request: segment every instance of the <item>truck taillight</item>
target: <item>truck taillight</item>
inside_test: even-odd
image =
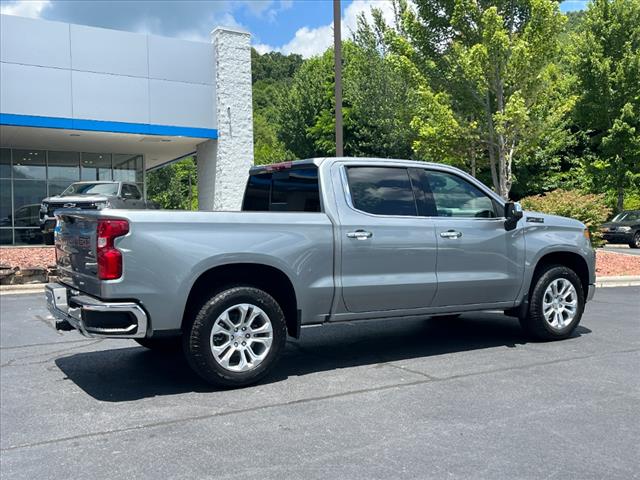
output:
[[[129,232],[129,226],[128,221],[116,219],[99,219],[97,229],[97,254],[98,276],[100,280],[113,280],[122,277],[122,254],[114,245],[114,240],[118,237],[125,235]]]

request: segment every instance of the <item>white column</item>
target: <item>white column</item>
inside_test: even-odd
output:
[[[197,147],[198,173],[198,197],[200,210],[240,210],[249,169],[253,164],[253,134],[250,33],[224,28],[217,28],[211,33],[215,59],[215,103],[218,133],[218,139],[205,142]]]

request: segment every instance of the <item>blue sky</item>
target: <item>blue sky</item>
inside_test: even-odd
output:
[[[323,52],[332,43],[332,0],[201,0],[197,1],[149,0],[1,0],[1,9],[3,13],[160,35],[207,42],[209,32],[217,25],[237,27],[251,32],[254,46],[260,51],[278,50],[284,53],[299,53],[306,57]],[[381,9],[390,20],[393,14],[391,3],[387,0],[342,0],[343,32],[346,36],[355,27],[357,14],[370,12],[372,5]],[[567,0],[560,6],[563,11],[584,9],[587,0]]]

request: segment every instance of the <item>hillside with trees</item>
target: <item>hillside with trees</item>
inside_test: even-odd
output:
[[[343,102],[345,155],[412,159],[452,164],[476,176],[505,198],[518,199],[559,189],[597,195],[612,210],[640,207],[640,0],[593,0],[585,11],[562,14],[555,0],[413,0],[394,0],[395,18],[389,23],[375,7],[369,21],[362,15],[356,28],[343,43]],[[261,164],[334,154],[334,90],[333,49],[310,59],[273,52],[262,55],[252,50],[255,164]],[[161,204],[182,204],[166,189],[188,190],[188,179],[196,174],[194,167],[173,167],[176,171],[163,177],[161,182],[149,179],[149,191],[162,193]]]

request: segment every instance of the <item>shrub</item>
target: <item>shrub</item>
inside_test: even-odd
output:
[[[585,194],[575,190],[566,190],[558,189],[542,195],[531,196],[523,198],[521,202],[524,209],[573,218],[580,221],[586,225],[590,232],[593,246],[598,246],[603,244],[601,232],[601,225],[607,220],[611,213],[611,209],[607,206],[604,194]]]

